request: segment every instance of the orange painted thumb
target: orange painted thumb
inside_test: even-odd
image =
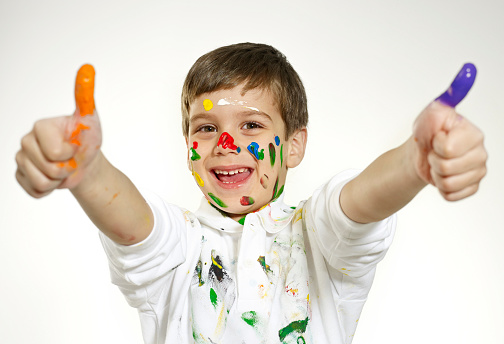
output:
[[[79,70],[76,77],[75,86],[75,98],[77,110],[80,116],[93,115],[95,107],[94,100],[94,85],[95,71],[92,65],[88,64],[84,64]]]

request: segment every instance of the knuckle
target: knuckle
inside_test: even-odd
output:
[[[61,145],[51,145],[50,147],[46,147],[44,152],[48,159],[52,161],[54,161],[58,160],[62,153],[62,149]]]
[[[28,134],[22,137],[21,142],[21,149],[25,151],[28,149],[32,140],[32,138],[31,133]]]
[[[50,191],[52,188],[52,184],[50,180],[46,178],[36,178],[38,179],[32,181],[34,190],[38,193],[44,193]]]

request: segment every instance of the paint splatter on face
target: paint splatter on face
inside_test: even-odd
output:
[[[213,102],[209,99],[205,99],[203,102],[203,106],[206,111],[210,111],[213,107]]]
[[[260,178],[260,182],[263,188],[266,189],[268,188],[269,182],[269,177],[265,174]]]
[[[252,197],[248,196],[243,196],[240,200],[240,204],[244,206],[248,206],[254,204],[254,199]]]
[[[283,167],[283,145],[282,143],[280,151],[280,155],[281,167]]]
[[[270,143],[269,145],[270,161],[271,167],[273,167],[275,163],[276,156],[276,152],[275,147],[273,143]]]
[[[195,179],[198,185],[202,187],[204,186],[204,182],[200,176],[197,172],[193,170],[193,172],[192,172]]]
[[[260,150],[259,151],[259,147],[258,143],[255,142],[251,142],[249,146],[247,148],[250,153],[258,160],[263,160],[264,158],[264,149]]]
[[[227,208],[227,206],[222,200],[217,197],[212,193],[208,193],[208,195],[218,206],[223,208]]]
[[[239,148],[234,143],[234,139],[229,133],[225,132],[223,132],[220,137],[218,141],[217,146],[223,146],[221,147],[225,149],[228,148],[234,150],[238,150]],[[239,150],[238,153],[240,152]]]
[[[196,161],[200,159],[201,159],[201,157],[196,151],[196,150],[198,146],[198,142],[194,141],[196,142],[193,142],[193,147],[190,148],[190,153],[191,151],[190,158],[192,161]]]
[[[276,146],[279,146],[280,142],[280,140],[279,136],[275,136],[275,142]]]
[[[278,187],[278,185],[279,181],[277,177],[277,180],[276,180],[273,192],[272,201],[276,200],[282,194],[284,189],[284,185],[281,186],[279,190]]]

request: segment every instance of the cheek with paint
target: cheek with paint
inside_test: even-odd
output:
[[[190,149],[191,168],[192,174],[194,177],[197,183],[200,187],[204,187],[204,182],[201,177],[194,169],[192,165],[193,162],[201,159],[201,156],[197,153],[196,149],[198,148],[198,142],[194,141],[193,145]]]
[[[277,165],[277,160],[280,160],[280,165],[277,170],[283,169],[283,143],[282,145],[278,136],[274,136],[274,142],[270,142],[268,145],[269,159],[269,164],[272,170],[270,175],[268,175],[270,172],[265,171],[260,178],[260,183],[263,189],[267,189],[272,185],[270,182],[270,177],[274,173],[275,165]],[[265,157],[264,151],[257,142],[252,142],[248,145],[247,149],[255,158],[259,162],[263,161]],[[272,194],[272,200],[276,199],[282,194],[283,190],[283,185],[279,187],[279,175],[277,175],[273,189]],[[254,203],[254,199],[249,196],[243,196],[240,200],[240,204],[244,206],[248,206]],[[280,147],[280,151],[277,155],[277,148]],[[276,158],[279,156],[279,159]]]

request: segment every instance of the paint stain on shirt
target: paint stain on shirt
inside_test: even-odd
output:
[[[257,324],[259,320],[258,319],[257,313],[254,311],[250,311],[248,312],[244,312],[241,317],[247,324],[253,327],[255,327]]]
[[[304,320],[300,320],[291,322],[291,323],[279,331],[279,340],[283,342],[287,336],[291,334],[295,334],[296,333],[301,334],[305,332],[308,324],[309,319],[308,317]],[[300,343],[298,338],[297,342]],[[303,340],[304,342],[304,337]]]

